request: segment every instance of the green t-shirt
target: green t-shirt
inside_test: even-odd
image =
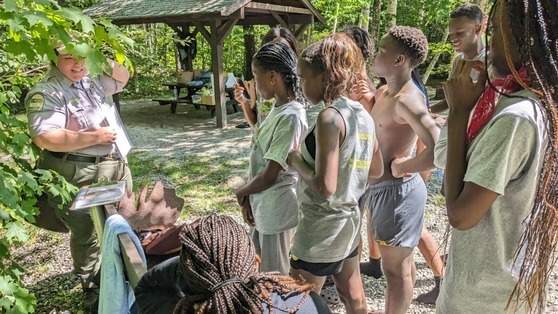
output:
[[[498,103],[493,117],[469,145],[467,155],[467,167],[464,181],[474,183],[499,194],[490,209],[477,225],[467,230],[452,230],[446,274],[436,304],[437,313],[504,313],[507,302],[516,283],[517,267],[513,265],[514,255],[518,247],[519,240],[524,230],[524,220],[533,208],[538,178],[546,144],[543,117],[537,105],[528,99],[508,98],[502,97]],[[441,168],[445,168],[446,157],[447,129],[445,126],[436,145],[435,164]],[[535,95],[526,91],[521,91],[513,95],[537,99]]]

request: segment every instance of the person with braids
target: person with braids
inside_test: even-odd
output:
[[[331,313],[324,301],[312,291],[311,285],[277,273],[258,273],[259,258],[250,237],[244,228],[232,218],[227,216],[214,215],[199,219],[190,224],[186,224],[180,235],[182,246],[181,254],[152,268],[142,277],[135,290],[137,304],[142,314],[193,313],[227,314],[243,313]]]
[[[448,219],[453,228],[446,273],[436,305],[439,313],[490,313],[517,312],[544,313],[546,304],[546,290],[558,240],[557,195],[558,153],[558,88],[558,5],[557,1],[527,0],[495,1],[490,16],[492,34],[489,52],[494,80],[487,80],[487,67],[480,61],[460,60],[444,88],[449,108],[448,121],[436,146],[436,165],[445,167],[445,188]],[[473,69],[480,72],[478,81],[473,81],[469,75]]]
[[[296,71],[297,59],[293,50],[281,42],[272,42],[261,47],[253,59],[252,68],[257,90],[263,99],[275,98],[275,103],[268,116],[258,129],[250,157],[249,181],[235,191],[244,219],[252,227],[252,234],[256,249],[262,260],[260,267],[262,271],[278,271],[286,275],[289,271],[289,252],[292,238],[298,222],[298,208],[296,192],[298,177],[296,171],[288,166],[286,160],[290,151],[299,146],[301,141],[307,130],[306,114],[299,86],[299,79]]]
[[[387,84],[379,88],[375,96],[375,103],[371,112],[377,126],[378,143],[384,159],[382,177],[371,182],[365,203],[370,210],[371,220],[370,230],[379,246],[387,287],[385,309],[386,313],[405,313],[412,299],[415,276],[415,267],[413,259],[413,250],[418,244],[421,236],[427,193],[425,184],[418,172],[434,169],[434,146],[439,134],[439,127],[429,113],[425,103],[425,97],[412,79],[412,70],[426,59],[428,48],[427,40],[420,29],[406,26],[395,26],[379,42],[379,51],[371,67],[372,74],[386,79]],[[424,150],[412,157],[418,138],[427,146]]]
[[[255,86],[253,81],[244,81],[245,86],[243,87],[238,84],[234,85],[235,100],[241,104],[246,122],[237,126],[239,128],[253,127],[256,131],[265,118],[262,108],[258,108],[257,96]],[[266,33],[262,39],[262,46],[271,42],[281,42],[290,47],[298,57],[298,51],[296,39],[289,29],[282,27],[273,27]],[[246,88],[250,98],[246,98],[245,94],[244,93]]]
[[[299,66],[303,92],[309,102],[314,105],[324,102],[325,108],[318,114],[317,121],[303,142],[301,148],[292,151],[289,155],[288,164],[293,166],[299,174],[300,180],[297,190],[299,205],[299,223],[293,241],[291,252],[291,276],[304,279],[314,285],[314,291],[319,292],[324,284],[325,276],[332,275],[337,290],[348,313],[366,313],[366,301],[360,275],[357,253],[360,240],[361,212],[358,201],[364,192],[369,176],[382,176],[382,158],[375,142],[374,121],[360,103],[349,99],[349,87],[355,84],[363,70],[364,61],[358,48],[350,38],[343,34],[333,34],[307,48],[301,55]]]

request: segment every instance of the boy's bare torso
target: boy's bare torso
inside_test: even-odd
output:
[[[391,162],[394,158],[411,156],[416,145],[417,141],[417,135],[410,125],[400,115],[398,106],[417,106],[418,111],[423,109],[424,113],[428,115],[423,95],[413,82],[409,81],[397,94],[390,94],[386,85],[379,88],[375,96],[375,103],[371,113],[376,125],[376,134],[384,163],[384,175],[380,178],[373,181],[370,183],[376,183],[395,179],[392,174],[390,167]],[[409,99],[413,99],[414,101],[401,102],[402,97]]]

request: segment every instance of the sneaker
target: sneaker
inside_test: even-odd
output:
[[[439,294],[439,286],[437,285],[430,291],[426,293],[420,294],[416,299],[417,302],[425,304],[435,304],[437,298]]]
[[[242,129],[246,128],[249,128],[250,126],[247,122],[243,122],[239,124],[234,127]]]
[[[88,310],[92,313],[98,313],[99,297],[99,289],[97,288],[87,288],[83,290],[83,307],[87,310]]]
[[[374,277],[376,279],[380,279],[383,275],[383,273],[381,265],[381,259],[372,259],[372,258],[367,262],[361,262],[360,265],[360,273],[365,275]]]

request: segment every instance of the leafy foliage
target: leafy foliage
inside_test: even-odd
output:
[[[80,10],[72,7],[60,7],[54,0],[5,0],[0,6],[0,169],[0,225],[2,229],[0,235],[0,312],[13,313],[33,313],[36,302],[35,296],[22,286],[21,279],[24,272],[11,257],[10,248],[14,245],[25,242],[28,237],[23,225],[25,221],[34,223],[34,216],[38,213],[37,202],[38,197],[45,195],[59,199],[64,204],[70,203],[78,189],[65,181],[63,177],[52,171],[35,169],[39,149],[33,145],[26,129],[26,123],[18,119],[13,113],[15,104],[21,96],[22,89],[33,85],[38,79],[37,73],[44,71],[47,63],[56,60],[56,55],[53,49],[53,39],[58,38],[70,53],[87,59],[86,64],[92,75],[99,74],[106,65],[106,53],[112,54],[117,61],[130,65],[128,58],[124,55],[123,47],[132,44],[131,40],[108,21],[102,20],[96,22],[82,14]]]

